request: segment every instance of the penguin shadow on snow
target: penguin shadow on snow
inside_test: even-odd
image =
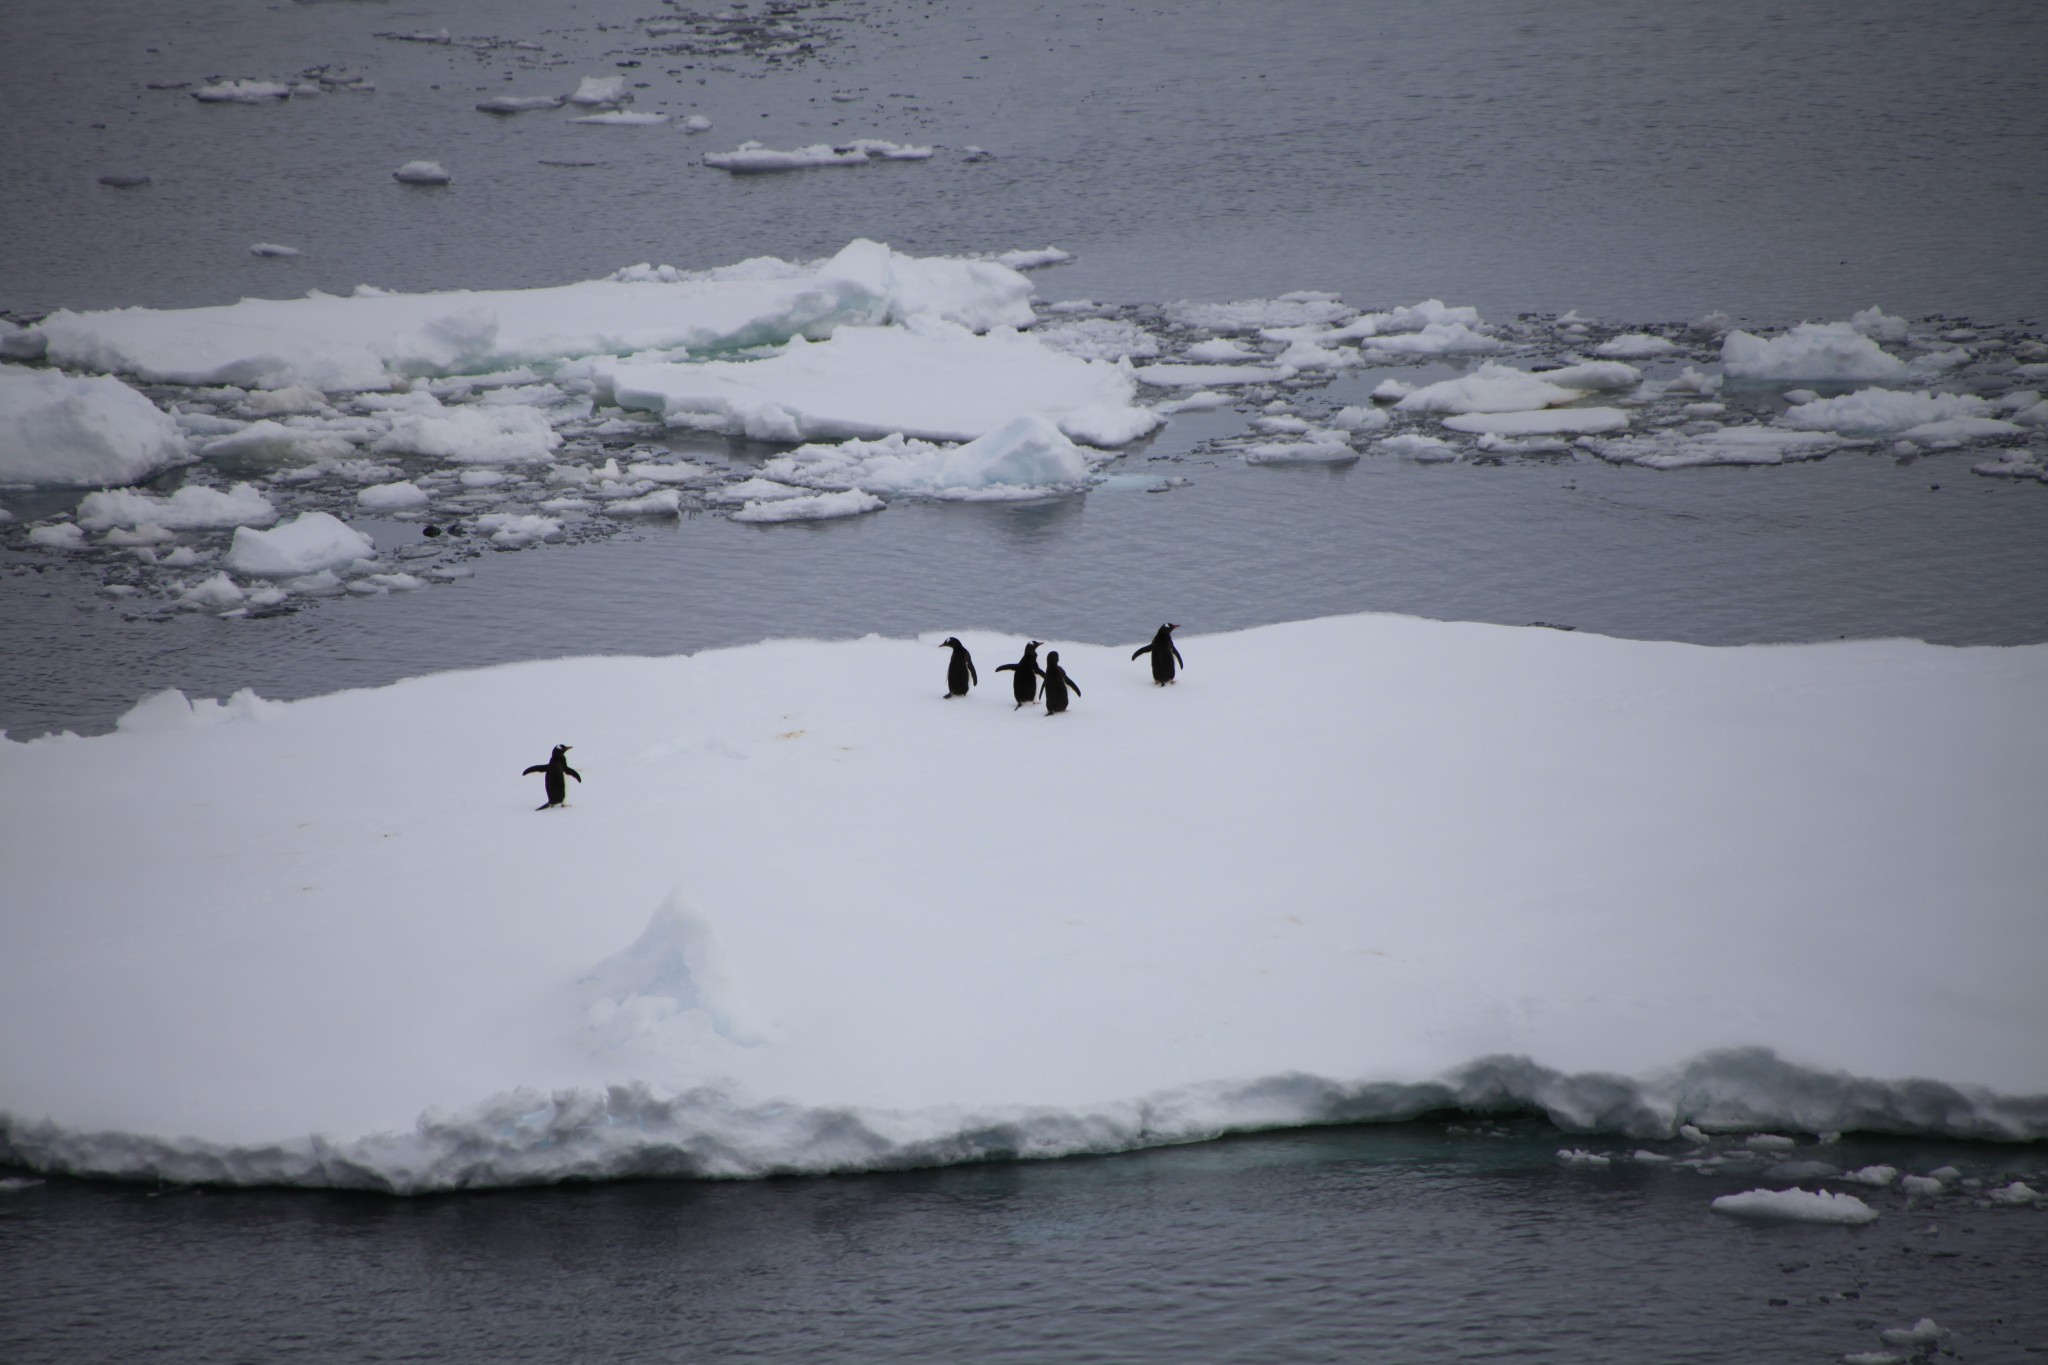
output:
[[[566,777],[573,777],[580,784],[582,780],[580,774],[567,763],[566,755],[571,746],[557,743],[547,763],[528,766],[521,775],[543,774],[547,801],[538,810],[561,808],[566,805]]]

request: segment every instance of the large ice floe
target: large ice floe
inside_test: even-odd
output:
[[[1757,1160],[1783,1161],[1784,1134],[1864,1131],[2016,1140],[2048,1138],[2046,842],[2037,836],[2048,647],[1946,649],[1903,640],[1726,649],[1366,615],[1181,640],[1187,670],[1166,690],[1119,645],[1053,642],[1084,693],[1065,716],[1013,710],[1005,687],[946,701],[941,637],[957,633],[989,671],[1019,640],[941,625],[919,640],[783,641],[677,658],[576,658],[446,674],[286,704],[150,697],[109,736],[0,744],[9,913],[0,919],[0,1159],[45,1171],[419,1191],[616,1176],[751,1176],[1121,1150],[1273,1126],[1400,1119],[1439,1109],[1541,1111],[1566,1130],[1652,1141],[1761,1129]],[[582,777],[566,808],[537,814],[541,784],[519,772],[565,742]],[[1275,706],[1274,677],[1343,678]],[[1776,1194],[1771,1212],[1810,1217],[1819,1204]]]
[[[190,458],[188,442],[174,420],[121,380],[100,376],[72,376],[59,371],[0,364],[0,484],[91,486],[133,483]]]

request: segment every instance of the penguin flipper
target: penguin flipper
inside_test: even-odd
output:
[[[970,659],[968,666],[971,684],[978,685],[978,672]]]
[[[1077,696],[1083,695],[1082,690],[1075,681],[1068,677],[1067,685],[1072,692]]]
[[[576,779],[580,783],[582,779],[576,770],[565,766],[563,770],[565,774]]]
[[[1184,662],[1177,647],[1173,645],[1172,650],[1174,658],[1179,665],[1184,668]]]
[[[547,765],[533,765],[523,770],[522,775],[530,775],[538,773],[545,773],[547,770]]]
[[[1004,671],[1014,671],[1018,668],[1018,664],[1014,663],[1008,663],[997,667],[995,671],[999,672]]]
[[[1147,653],[1153,649],[1153,644],[1148,644],[1135,650],[1131,657],[1134,660]]]

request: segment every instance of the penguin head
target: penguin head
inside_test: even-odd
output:
[[[938,647],[959,649],[965,646],[955,637],[948,636]]]
[[[566,754],[572,746],[565,744],[556,744],[553,749],[553,756],[558,758]]]
[[[1047,652],[1046,661],[1049,666],[1053,666],[1058,664],[1059,658],[1059,654],[1057,650]]]
[[[1170,633],[1178,628],[1178,623],[1167,623],[1161,626],[1161,631]]]

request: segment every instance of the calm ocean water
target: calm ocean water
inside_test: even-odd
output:
[[[1041,297],[1143,302],[1331,289],[1366,307],[1426,298],[1649,324],[1719,310],[1762,324],[1845,317],[1859,307],[2000,321],[2048,316],[2048,128],[2040,119],[2048,11],[2016,4],[1374,4],[825,3],[792,15],[813,32],[810,57],[650,54],[624,0],[277,3],[13,0],[0,15],[7,132],[0,140],[0,309],[190,305],[318,289],[516,287],[592,277],[641,259],[687,267],[824,254],[863,234],[919,254],[1060,245],[1079,260],[1038,278]],[[1928,1315],[1968,1361],[2029,1360],[2048,1350],[2048,1219],[1963,1198],[1853,1228],[1741,1226],[1708,1213],[1708,1199],[1747,1183],[1643,1167],[1563,1168],[1560,1135],[1529,1123],[1490,1136],[1430,1124],[1266,1136],[1124,1157],[827,1180],[627,1185],[410,1200],[281,1192],[162,1192],[55,1180],[0,1196],[0,1359],[19,1360],[1836,1360]],[[1192,449],[1242,417],[1186,419],[1125,463],[1190,479],[1170,494],[1112,491],[1028,506],[914,506],[844,523],[760,530],[705,516],[596,543],[484,556],[474,579],[396,599],[334,602],[264,621],[126,622],[83,581],[0,554],[0,727],[97,730],[148,689],[296,696],[505,659],[981,626],[1087,641],[1136,640],[1169,615],[1193,633],[1371,609],[1724,644],[1900,634],[1965,645],[2048,640],[2048,488],[1971,477],[1968,455],[1844,455],[1788,468],[1657,471],[1579,463],[1260,469]],[[749,136],[782,147],[857,135],[988,148],[995,160],[739,180],[696,162]],[[574,127],[554,113],[496,120],[471,109],[485,94],[545,94],[615,70],[647,83],[637,107],[712,116],[715,131]],[[366,73],[379,87],[263,108],[204,106],[165,86],[326,66]],[[2044,1164],[2035,1150],[1852,1141],[1838,1164],[1956,1165],[1987,1180]],[[438,194],[392,187],[388,171],[417,156],[443,160],[456,182]],[[252,258],[257,240],[299,246],[300,258]],[[99,185],[102,174],[149,174],[140,190]],[[374,37],[449,29],[449,45]],[[1331,387],[1354,402],[1375,375]]]

